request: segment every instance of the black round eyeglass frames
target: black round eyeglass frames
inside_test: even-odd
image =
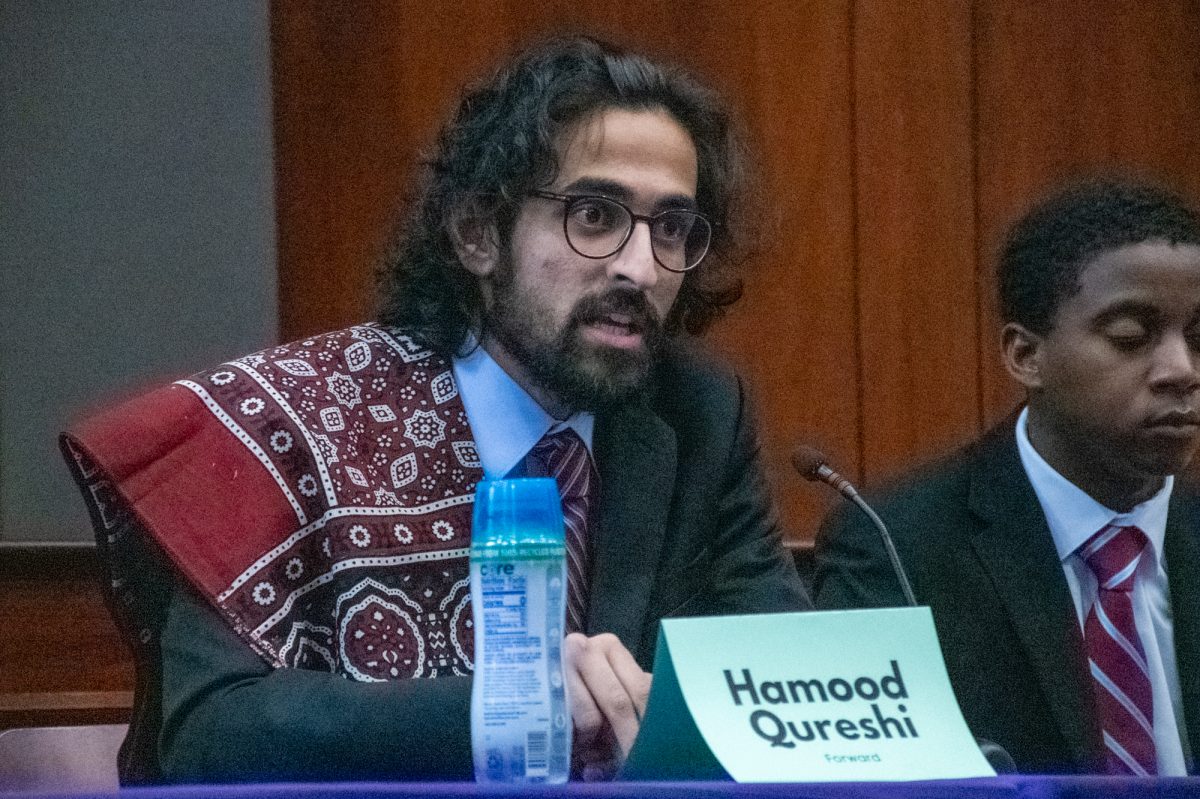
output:
[[[631,237],[635,222],[643,221],[648,225],[652,252],[657,263],[671,272],[685,272],[697,266],[707,255],[711,241],[712,226],[706,217],[699,213],[684,209],[668,209],[649,216],[635,213],[623,203],[608,197],[588,195],[566,195],[543,191],[530,191],[532,196],[564,203],[563,230],[569,246],[580,255],[592,259],[607,258],[621,250]]]

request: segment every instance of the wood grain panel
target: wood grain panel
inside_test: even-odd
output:
[[[981,292],[983,343],[983,412],[988,422],[1006,414],[1020,395],[999,364],[998,318],[994,296],[993,261],[1004,231],[1030,203],[1058,181],[1101,171],[1133,173],[1179,187],[1194,197],[1200,196],[1200,4],[1192,0],[1156,0],[1139,4],[1115,0],[1059,0],[1043,3],[978,0],[978,136]]]
[[[764,458],[787,529],[795,540],[808,540],[835,497],[800,480],[790,467],[790,451],[801,441],[820,447],[842,469],[854,474],[859,465],[857,392],[860,378],[856,363],[850,79],[850,17],[849,2],[821,2],[763,5],[759,12],[729,16],[718,3],[706,6],[703,15],[712,26],[702,40],[717,45],[705,52],[705,74],[715,76],[747,124],[760,155],[767,220],[762,251],[746,268],[746,295],[714,330],[712,338],[745,375],[760,409]]]
[[[80,723],[118,723],[128,720],[133,684],[132,657],[121,640],[104,604],[96,555],[91,547],[29,547],[6,547],[0,554],[0,693],[0,727]]]
[[[861,0],[855,4],[854,80],[858,241],[857,260],[860,296],[859,336],[863,370],[862,395],[863,475],[871,482],[971,437],[977,430],[978,361],[975,304],[975,232],[971,49],[972,16],[970,3],[921,0],[900,4]]]
[[[463,15],[430,13],[426,5],[412,3],[329,4],[313,0],[273,4],[272,19],[281,336],[285,340],[367,319],[374,302],[374,272],[402,197],[413,177],[413,166],[457,92],[462,76],[476,72],[504,47],[504,17],[485,2],[464,4]]]
[[[39,691],[25,694],[10,694],[0,693],[0,731],[14,728],[129,723],[132,713],[133,691]]]

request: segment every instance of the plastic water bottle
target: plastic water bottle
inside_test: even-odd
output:
[[[475,649],[471,726],[475,780],[483,783],[565,783],[569,775],[572,727],[565,692],[561,650],[565,620],[566,590],[566,556],[561,502],[555,480],[547,478],[483,481],[476,489],[470,563]]]

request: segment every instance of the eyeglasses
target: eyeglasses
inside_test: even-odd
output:
[[[594,259],[606,258],[620,251],[630,239],[635,221],[645,221],[649,227],[652,252],[656,262],[665,269],[674,272],[685,272],[697,266],[704,258],[710,246],[712,229],[710,222],[701,214],[685,209],[669,209],[650,216],[637,214],[621,202],[607,197],[586,195],[564,195],[543,191],[530,191],[532,196],[564,203],[563,227],[566,240],[573,250],[581,256]]]

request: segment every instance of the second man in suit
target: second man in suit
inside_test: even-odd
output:
[[[1115,181],[1095,181],[1068,189],[1037,206],[1014,227],[1002,253],[999,276],[1004,366],[1026,392],[1026,406],[962,451],[912,476],[878,498],[876,508],[893,533],[919,602],[931,606],[954,689],[972,732],[1006,747],[1022,771],[1182,775],[1200,747],[1200,495],[1177,478],[1189,463],[1200,439],[1200,218],[1181,199],[1156,188]],[[873,528],[852,513],[839,513],[826,523],[818,538],[815,598],[820,608],[900,605],[904,602]]]

